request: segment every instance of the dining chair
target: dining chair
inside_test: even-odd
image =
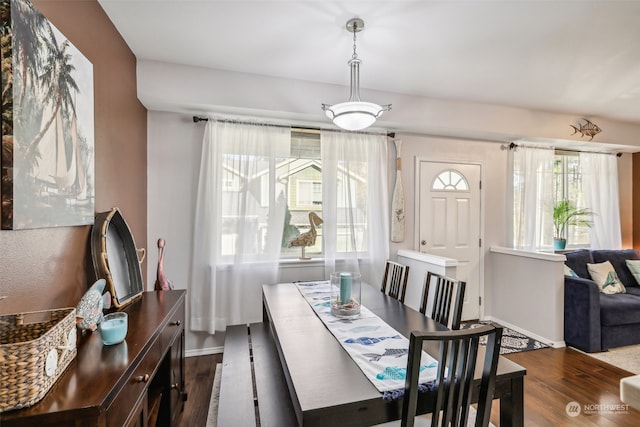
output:
[[[493,324],[487,324],[477,328],[460,330],[434,331],[413,331],[410,336],[407,370],[401,421],[401,427],[413,427],[418,419],[418,425],[466,427],[468,425],[483,427],[490,425],[489,421],[496,379],[496,374],[503,327]],[[439,342],[438,360],[446,362],[438,365],[435,383],[435,400],[432,413],[416,417],[421,356],[425,340]],[[472,384],[479,357],[482,367],[477,406],[475,410],[470,405],[475,386]],[[481,351],[480,339],[486,337],[485,351]]]
[[[453,330],[460,329],[466,282],[454,279],[438,274],[429,271],[426,276],[421,303],[419,311],[426,315],[429,307],[430,311],[429,317]],[[431,290],[432,284],[435,288]]]
[[[402,303],[404,303],[409,270],[409,266],[398,263],[393,261],[387,260],[383,279],[381,287],[382,292],[398,300]]]

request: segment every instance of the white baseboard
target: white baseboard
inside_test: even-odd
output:
[[[559,348],[566,347],[564,340],[558,341],[554,341],[512,324],[501,319],[495,318],[491,316],[486,316],[482,321],[493,321],[511,329],[521,333],[539,341],[551,347],[555,348]]]
[[[200,349],[186,350],[185,353],[185,357],[201,356],[206,355],[218,354],[223,353],[223,346],[218,346],[220,347],[213,347]]]

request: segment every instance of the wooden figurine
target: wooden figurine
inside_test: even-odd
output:
[[[299,246],[301,247],[301,256],[298,258],[302,260],[308,260],[312,258],[306,256],[305,251],[306,246],[313,246],[315,243],[317,234],[316,227],[321,225],[324,221],[314,212],[309,212],[309,216],[310,230],[297,236],[289,241],[288,247]]]
[[[158,257],[157,275],[154,288],[156,290],[172,290],[174,287],[172,282],[166,278],[163,265],[164,249],[166,243],[164,239],[160,238],[157,243],[158,249],[159,250]]]

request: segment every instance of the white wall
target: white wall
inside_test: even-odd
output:
[[[187,289],[187,319],[186,350],[221,347],[223,342],[206,334],[193,334],[188,327],[189,298],[188,287],[192,254],[193,219],[194,215],[203,132],[203,126],[195,126],[191,118],[180,114],[148,111],[147,176],[148,188],[147,203],[148,269],[147,273],[149,290],[153,289],[156,276],[158,255],[157,248],[157,241],[160,237],[166,240],[164,259],[164,268],[167,278],[174,283],[175,289]]]
[[[399,250],[397,253],[397,261],[408,266],[409,270],[404,304],[418,311],[421,305],[427,276],[429,272],[446,276],[447,277],[456,278],[458,261],[454,259],[420,253],[420,252],[408,250]],[[427,313],[431,312],[433,304],[433,296],[435,292],[435,287],[431,286],[428,297]]]
[[[176,289],[187,289],[187,320],[186,349],[189,354],[196,354],[220,351],[225,335],[216,333],[213,337],[207,333],[193,332],[189,330],[189,285],[194,232],[193,225],[203,134],[205,123],[194,124],[191,117],[183,114],[149,111],[148,116],[147,180],[148,184],[147,234],[148,262],[148,290],[152,290],[156,278],[158,254],[157,241],[160,237],[166,240],[164,263],[165,274],[174,284]],[[280,281],[307,280],[321,279],[324,275],[324,265],[313,260],[309,262],[290,262],[281,269]]]
[[[166,239],[165,272],[179,289],[188,289],[190,262],[192,251],[192,223],[204,123],[193,124],[191,115],[210,111],[254,115],[300,125],[328,126],[320,108],[320,102],[335,102],[344,98],[347,88],[329,85],[225,72],[171,64],[142,61],[138,63],[138,96],[149,110],[148,117],[148,275],[150,289],[155,281],[157,257],[156,242],[159,237]],[[363,90],[363,97],[380,102],[392,102],[395,109],[384,116],[380,125],[396,131],[396,136],[403,140],[402,158],[406,205],[406,237],[404,242],[391,244],[391,259],[399,248],[414,250],[414,184],[416,159],[476,163],[482,165],[484,215],[482,219],[483,246],[484,314],[492,315],[492,265],[488,260],[488,249],[492,246],[507,246],[507,151],[500,150],[500,144],[522,137],[566,138],[568,126],[581,116],[561,115],[513,108],[419,98]],[[603,143],[629,146],[631,151],[640,148],[640,126],[593,118],[604,130],[601,135]],[[620,160],[623,242],[628,246],[631,241],[631,154],[625,154]],[[224,336],[188,332],[186,347],[191,354],[220,348]],[[324,269],[320,265],[303,266],[293,263],[281,272],[281,280],[310,280],[322,277]],[[390,145],[389,156],[389,185],[391,189],[395,178],[395,151]]]
[[[137,64],[138,97],[148,110],[194,113],[217,112],[254,115],[324,125],[329,124],[319,104],[346,101],[349,87],[209,69],[154,61],[141,60]],[[377,124],[383,128],[410,133],[491,141],[509,142],[523,138],[533,138],[543,141],[567,142],[576,146],[593,144],[578,135],[572,135],[570,126],[579,123],[583,115],[577,111],[575,115],[529,110],[521,108],[445,100],[378,91],[360,88],[363,100],[393,104],[393,109],[383,115]],[[596,136],[596,141],[613,146],[624,145],[640,150],[640,125],[610,120],[605,118],[589,117],[604,131]]]
[[[494,308],[490,318],[505,326],[510,327],[547,344],[556,347],[564,347],[564,278],[563,267],[566,256],[549,253],[537,253],[494,247],[489,255],[488,263],[491,267],[492,275],[490,279],[492,285],[490,290]]]

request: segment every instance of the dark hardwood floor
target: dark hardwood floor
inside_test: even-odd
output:
[[[553,349],[548,348],[526,352],[516,353],[505,356],[528,369],[525,378],[525,426],[620,426],[640,426],[640,411],[622,405],[619,396],[619,380],[632,374],[570,348]],[[580,405],[581,413],[573,418],[567,414],[567,405],[575,401]],[[498,416],[497,407],[492,409],[492,420],[497,426]]]
[[[186,358],[185,365],[185,374],[186,390],[188,394],[188,399],[185,403],[184,411],[181,421],[181,427],[202,427],[206,426],[208,411],[215,371],[216,364],[222,363],[222,353],[213,355],[190,357]]]
[[[619,398],[619,380],[630,373],[590,357],[570,348],[554,349],[549,348],[517,353],[505,356],[528,369],[525,378],[525,426],[555,426],[596,426],[635,427],[640,425],[640,411],[624,407]],[[222,354],[192,357],[186,359],[186,386],[189,397],[186,403],[181,425],[185,427],[196,427],[205,426],[215,366],[222,361]],[[566,408],[572,402],[576,402],[580,407],[580,414],[575,417],[568,416]],[[492,423],[499,426],[499,409],[496,403],[492,409]]]

